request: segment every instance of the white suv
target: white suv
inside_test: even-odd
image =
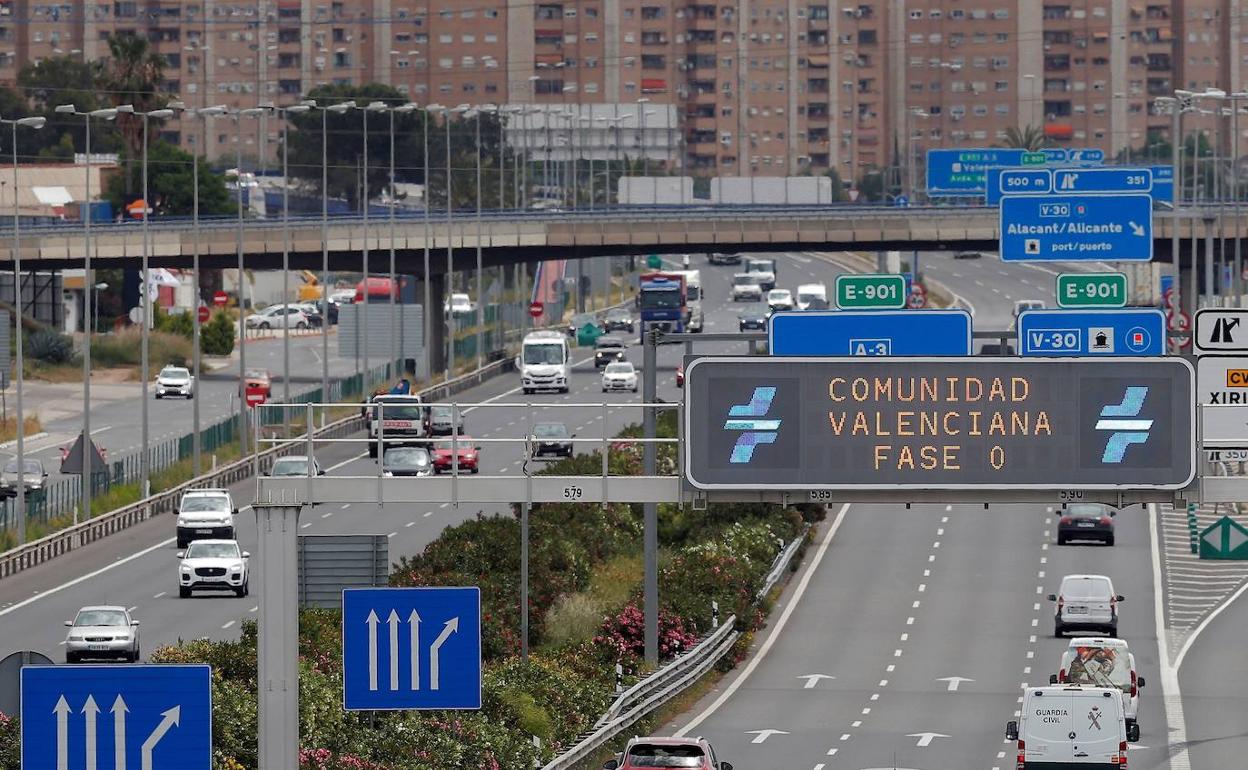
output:
[[[231,540],[235,538],[234,517],[238,512],[227,489],[196,489],[185,492],[180,501],[176,528],[177,548],[185,548],[192,540],[205,539],[224,539]]]
[[[1056,602],[1054,637],[1062,637],[1068,630],[1083,629],[1101,631],[1111,636],[1117,636],[1118,617],[1117,604],[1126,598],[1116,594],[1111,579],[1103,575],[1079,574],[1064,576],[1058,594],[1049,594],[1048,600]]]
[[[236,540],[197,540],[191,543],[185,552],[179,552],[179,597],[188,599],[196,589],[232,590],[238,598],[249,595],[248,565],[249,553],[241,550]]]

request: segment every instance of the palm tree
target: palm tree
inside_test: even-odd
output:
[[[1020,148],[1029,151],[1038,151],[1044,148],[1046,141],[1042,130],[1036,126],[1028,125],[1020,129],[1014,126],[1007,127],[1004,145],[1011,148]]]
[[[166,99],[160,90],[163,81],[163,71],[166,63],[163,55],[152,51],[148,39],[129,33],[111,35],[108,39],[110,57],[99,73],[97,84],[100,91],[116,105],[131,104],[140,113],[164,107]],[[119,114],[116,119],[117,126],[133,158],[142,151],[142,118],[127,114]]]

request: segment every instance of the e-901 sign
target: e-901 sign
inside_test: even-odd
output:
[[[901,309],[906,306],[905,277],[898,274],[867,274],[863,275],[841,275],[837,277],[836,286],[837,306],[843,309]]]
[[[1060,308],[1107,308],[1122,307],[1126,306],[1127,284],[1126,274],[1121,273],[1085,273],[1081,274],[1060,274],[1057,279],[1057,301]]]

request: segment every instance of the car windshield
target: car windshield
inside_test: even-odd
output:
[[[185,379],[189,378],[190,374],[188,370],[184,368],[171,367],[167,367],[161,370],[160,376],[169,379]]]
[[[25,466],[25,473],[30,474],[41,474],[43,471],[41,463],[36,460],[26,460],[24,464]],[[18,464],[15,459],[10,461],[4,466],[3,473],[16,473],[18,469]]]
[[[663,768],[698,768],[702,767],[705,754],[699,746],[665,746],[645,744],[638,744],[629,750],[626,765],[630,767]]]
[[[118,610],[81,610],[74,620],[74,626],[127,626],[128,624],[125,613]]]
[[[641,309],[652,310],[675,309],[681,308],[682,303],[681,294],[677,288],[665,288],[653,290],[649,289],[642,292],[641,299]]]
[[[626,310],[620,309],[613,309],[607,313],[606,317],[610,320],[629,320],[630,316]]]
[[[198,511],[224,512],[229,510],[229,499],[223,496],[207,495],[184,496],[180,507],[181,511],[200,512]]]
[[[1082,578],[1063,582],[1062,591],[1063,598],[1069,599],[1104,599],[1110,595],[1110,584],[1108,580],[1101,578]]]
[[[1108,515],[1098,506],[1092,505],[1073,505],[1068,507],[1068,515],[1074,518],[1099,518],[1104,515]]]
[[[687,296],[687,300],[692,301],[696,301],[700,299],[700,286],[696,285],[688,285],[686,290]]]
[[[735,275],[733,281],[735,285],[757,285],[757,277],[750,275]]]
[[[752,260],[747,263],[747,272],[774,272],[774,263],[768,260]]]
[[[384,455],[384,464],[388,466],[399,466],[403,467],[414,466],[423,466],[429,464],[429,456],[425,449],[417,447],[401,447],[397,448],[387,449]]]
[[[624,347],[624,343],[620,339],[613,337],[601,337],[596,342],[596,347],[600,349],[605,348],[617,348]]]
[[[631,363],[615,363],[607,365],[605,372],[612,374],[630,374],[634,372],[634,369]]]
[[[267,370],[255,369],[250,369],[245,372],[245,378],[258,379],[269,379],[269,374]]]
[[[377,411],[382,414],[385,420],[421,420],[423,407],[418,404],[414,404],[410,402],[390,402],[382,400],[378,402],[381,406]]]
[[[1076,646],[1067,673],[1067,680],[1072,683],[1104,687],[1113,687],[1129,690],[1131,685],[1129,654],[1123,649],[1106,646]]]
[[[773,302],[778,301],[789,301],[791,297],[790,293],[786,290],[774,290],[768,293],[768,299]]]
[[[816,292],[799,292],[798,297],[798,301],[804,304],[809,303],[817,299],[822,299],[823,295]]]
[[[451,421],[453,415],[453,410],[450,406],[440,405],[430,407],[430,413],[431,419]]]
[[[569,434],[566,425],[559,423],[538,423],[534,429],[535,435],[542,438],[558,438],[565,437]]]
[[[237,543],[210,543],[202,542],[192,542],[185,554],[185,558],[190,559],[225,558],[241,558]]]
[[[524,346],[523,353],[523,363],[532,365],[555,364],[563,364],[564,350],[562,345],[555,343],[546,343],[544,344],[529,344]]]
[[[272,468],[272,476],[307,475],[307,464],[303,459],[293,458],[284,458],[275,462]]]
[[[455,441],[449,440],[441,440],[434,443],[434,448],[439,450],[452,451],[456,448],[461,452],[473,449],[473,441],[472,437],[460,435]]]

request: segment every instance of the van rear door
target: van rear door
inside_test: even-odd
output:
[[[1027,770],[1117,770],[1120,751],[1125,742],[1125,731],[1120,693],[1116,690],[1074,687],[1033,689],[1028,694],[1021,737]]]

